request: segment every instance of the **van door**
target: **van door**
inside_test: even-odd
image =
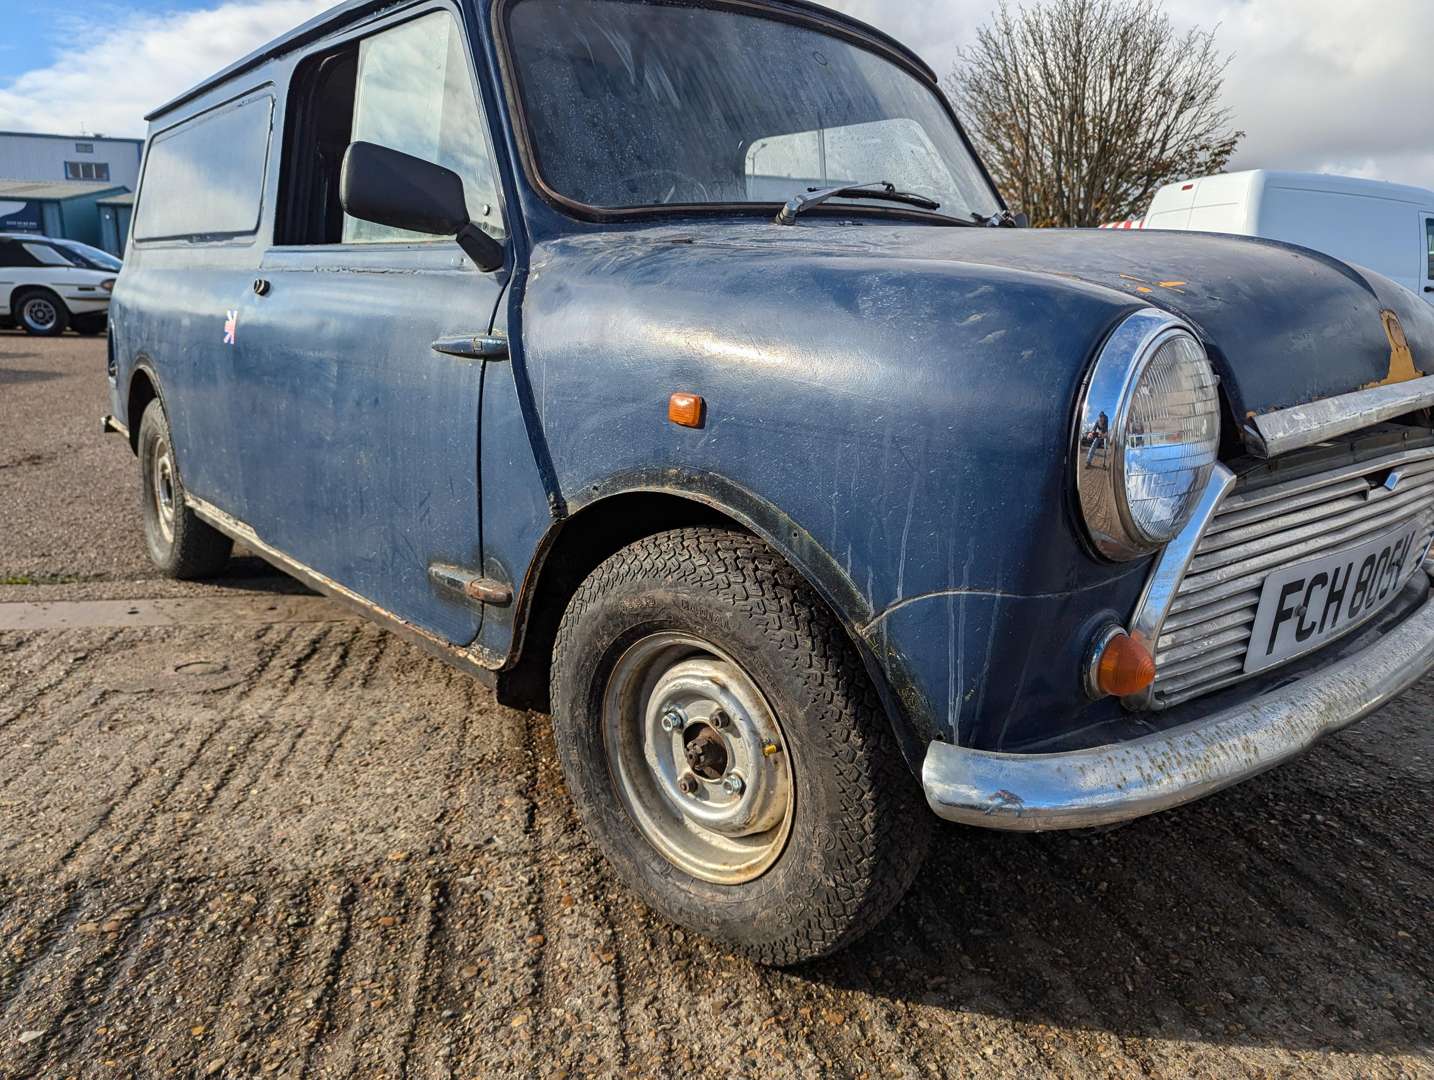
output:
[[[1422,214],[1422,248],[1424,252],[1422,292],[1425,300],[1434,306],[1434,213]]]
[[[478,461],[478,424],[484,360],[437,352],[433,343],[488,334],[508,274],[477,272],[453,240],[411,234],[347,217],[338,202],[340,164],[350,141],[369,141],[445,165],[463,177],[472,219],[500,240],[505,237],[487,132],[462,29],[449,7],[429,8],[315,53],[297,67],[288,103],[275,246],[263,257],[254,295],[239,314],[241,422],[249,523],[267,543],[415,625],[460,645],[472,642],[481,627],[482,608],[429,575],[434,565],[476,570],[482,566]]]

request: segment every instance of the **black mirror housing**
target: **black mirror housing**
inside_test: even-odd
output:
[[[346,150],[341,173],[340,198],[343,208],[350,216],[390,227],[428,234],[454,236],[469,223],[462,179],[455,172],[440,165],[388,148],[365,142],[354,142]]]
[[[454,237],[480,270],[487,272],[501,268],[505,258],[504,247],[470,222],[463,182],[457,173],[441,165],[382,146],[362,141],[350,144],[344,156],[340,182],[340,201],[344,211],[352,217],[386,226],[424,234]]]

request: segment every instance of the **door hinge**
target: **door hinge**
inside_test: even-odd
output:
[[[461,595],[469,600],[493,606],[506,606],[512,601],[512,591],[510,586],[465,568],[442,564],[431,564],[428,569],[429,577],[434,583],[447,590]]]
[[[503,360],[509,357],[509,346],[505,337],[494,335],[476,335],[468,334],[448,336],[439,339],[432,344],[432,349],[438,353],[463,359],[480,360]]]

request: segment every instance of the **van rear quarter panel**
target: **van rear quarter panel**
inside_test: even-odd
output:
[[[134,221],[134,233],[112,302],[111,321],[117,367],[115,412],[136,430],[142,417],[126,415],[129,390],[135,371],[142,365],[151,369],[159,382],[183,479],[188,490],[237,516],[244,517],[242,472],[229,405],[233,392],[233,345],[225,342],[229,312],[240,311],[252,292],[263,249],[261,239],[271,228],[277,165],[275,139],[282,110],[282,77],[269,67],[215,88],[152,123],[144,168],[147,172],[153,138],[168,132],[180,132],[196,119],[256,93],[275,97],[266,160],[253,163],[252,182],[259,195],[257,226],[254,233],[214,239],[146,239],[146,176],[142,173]]]

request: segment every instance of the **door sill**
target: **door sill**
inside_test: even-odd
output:
[[[273,566],[333,600],[362,615],[435,657],[491,686],[496,685],[496,672],[504,660],[477,644],[467,648],[458,647],[407,621],[265,543],[250,526],[200,498],[186,493],[185,502],[201,520],[245,546]]]

